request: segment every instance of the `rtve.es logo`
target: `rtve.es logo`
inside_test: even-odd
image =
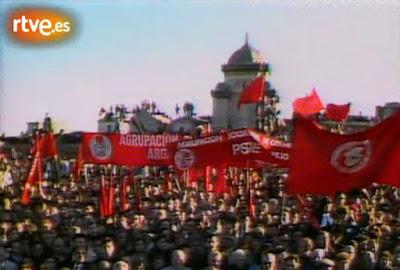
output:
[[[20,8],[12,10],[9,14],[7,24],[9,34],[12,39],[21,43],[32,44],[39,44],[63,41],[71,37],[74,31],[74,22],[71,16],[64,12],[58,9],[33,7],[27,8]]]

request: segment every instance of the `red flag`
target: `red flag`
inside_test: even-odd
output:
[[[100,214],[102,218],[108,216],[108,206],[107,208],[108,202],[107,189],[105,185],[105,181],[104,176],[101,176],[99,191],[100,195],[99,197],[100,205]]]
[[[110,176],[110,181],[109,186],[107,192],[108,190],[108,214],[109,216],[113,216],[115,212],[115,207],[114,209],[115,201],[115,193],[114,180],[115,180],[113,175]]]
[[[82,145],[83,144],[80,144],[78,152],[78,156],[76,160],[75,159],[74,170],[74,177],[76,182],[78,182],[80,179],[83,163],[84,165],[83,155],[82,150],[83,152]]]
[[[43,158],[53,157],[57,156],[57,152],[56,141],[53,134],[51,133],[46,133],[42,135],[42,136],[39,140],[38,151],[40,151],[42,159]]]
[[[350,109],[350,103],[342,105],[338,105],[330,103],[331,104],[327,104],[326,109],[326,114],[329,119],[335,121],[339,122],[345,120],[347,117],[349,113]]]
[[[293,103],[293,107],[294,113],[296,113],[305,116],[315,114],[320,112],[324,107],[315,89],[313,89],[311,95],[309,96],[304,97],[296,99]]]
[[[39,175],[38,171],[40,170],[39,164],[40,165],[39,159],[35,156],[31,169],[29,173],[28,178],[25,183],[24,189],[21,198],[21,202],[23,205],[27,205],[30,203],[31,191],[32,186],[37,184],[38,182],[39,184]]]
[[[254,103],[259,102],[264,95],[265,87],[265,80],[264,76],[259,76],[248,84],[242,92],[240,98],[238,102],[237,107],[240,107],[241,104]]]
[[[120,201],[121,209],[122,211],[126,211],[129,209],[128,192],[128,181],[129,181],[128,177],[124,177],[122,180],[120,188]]]
[[[214,192],[218,194],[222,194],[226,192],[227,192],[226,177],[226,167],[219,167],[217,170],[217,180],[215,185]]]
[[[349,135],[334,134],[317,128],[311,120],[300,117],[295,121],[294,132],[294,139],[291,158],[291,172],[287,188],[290,193],[307,194],[323,194],[332,195],[340,191],[345,192],[353,189],[366,187],[374,182],[391,184],[396,186],[400,185],[400,171],[397,166],[400,162],[400,111],[378,125],[363,132]]]
[[[205,191],[208,192],[212,191],[210,187],[211,185],[212,179],[211,181],[212,175],[212,168],[210,166],[206,166],[205,169]]]
[[[41,136],[36,138],[34,146],[32,151],[35,155],[30,172],[27,179],[25,184],[23,193],[21,197],[21,203],[25,205],[30,203],[31,190],[32,186],[37,185],[41,188],[40,186],[43,178],[42,173],[42,158],[53,157],[57,155],[57,151],[54,137],[52,133],[46,133]]]

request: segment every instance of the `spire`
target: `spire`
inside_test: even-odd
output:
[[[247,33],[246,31],[245,38],[245,44],[248,45],[249,37],[248,31]]]

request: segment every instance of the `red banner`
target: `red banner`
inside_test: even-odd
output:
[[[180,135],[133,134],[101,133],[84,133],[82,141],[82,158],[86,163],[103,164],[111,164],[125,166],[147,166],[156,165],[154,166],[170,165],[172,158],[168,150],[167,145],[171,143],[176,142],[180,139]]]
[[[284,167],[288,167],[290,144],[267,136],[252,130],[241,129],[192,140],[186,140],[178,142],[175,146],[176,150],[174,157],[174,163],[177,168],[181,170],[185,170],[194,167],[217,166],[258,167],[273,166]]]
[[[322,194],[333,195],[337,192],[345,192],[355,189],[367,187],[374,182],[400,186],[400,172],[398,168],[400,161],[400,143],[399,139],[400,133],[400,110],[394,115],[372,128],[358,133],[344,135],[331,133],[320,129],[310,120],[300,117],[296,120],[291,164],[290,168],[291,172],[288,183],[288,192],[298,194]]]

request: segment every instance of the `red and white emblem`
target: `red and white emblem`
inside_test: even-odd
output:
[[[111,155],[112,151],[112,146],[111,142],[106,136],[102,135],[96,135],[91,138],[91,139],[89,143],[91,153],[96,159],[103,160],[109,159]]]
[[[354,173],[360,170],[365,167],[369,160],[371,155],[371,144],[369,140],[365,140],[363,141],[354,141],[345,143],[336,148],[333,152],[331,156],[331,165],[336,168],[339,172],[344,173]]]
[[[193,165],[195,161],[195,157],[193,152],[191,150],[187,149],[181,149],[177,151],[174,157],[175,164],[177,168],[181,170],[185,170],[191,168]]]

